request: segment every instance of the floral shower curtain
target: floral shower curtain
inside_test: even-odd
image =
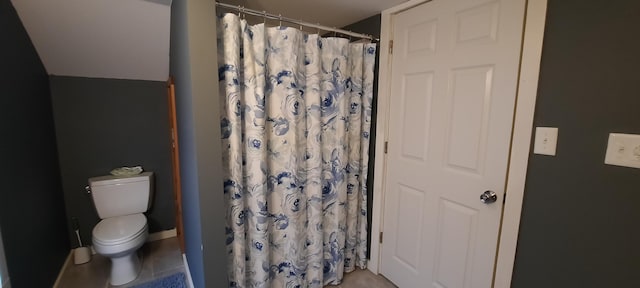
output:
[[[226,14],[219,19],[218,30],[219,71],[225,198],[227,206],[227,238],[229,287],[320,287],[341,282],[344,273],[366,266],[367,228],[366,188],[375,52],[376,44],[352,44],[341,38],[324,38],[287,27],[266,27],[262,24],[252,26],[234,14]]]

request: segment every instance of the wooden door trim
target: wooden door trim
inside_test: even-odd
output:
[[[507,177],[506,194],[497,253],[493,287],[511,287],[511,282],[518,238],[522,206],[525,190],[526,177],[533,127],[533,123],[539,76],[547,7],[547,0],[528,0],[525,21],[520,73],[515,114],[509,165]]]
[[[503,214],[498,244],[498,249],[495,266],[493,288],[510,287],[513,270],[520,221],[530,146],[533,128],[533,117],[538,86],[538,80],[546,15],[547,0],[528,0],[526,9],[521,61],[514,121],[506,188],[506,201],[503,207]],[[432,0],[411,0],[382,12],[379,73],[378,105],[376,133],[375,160],[374,166],[373,203],[371,230],[373,236],[381,235],[384,214],[383,210],[387,155],[385,155],[384,146],[388,139],[388,118],[390,103],[389,99],[393,96],[391,90],[391,66],[390,41],[392,37],[393,25],[392,18],[395,14]],[[378,275],[381,257],[381,242],[379,237],[371,237],[371,255],[367,269]]]
[[[177,127],[176,102],[175,95],[175,85],[173,77],[171,75],[167,81],[169,116],[171,149],[172,169],[174,199],[176,230],[178,240],[181,251],[183,254],[185,251],[185,246],[183,229],[182,212],[181,181],[180,174],[179,145]]]

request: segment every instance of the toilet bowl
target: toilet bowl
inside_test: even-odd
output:
[[[95,226],[92,233],[92,242],[97,253],[111,259],[112,266],[111,271],[110,283],[116,286],[128,283],[136,279],[141,271],[141,262],[136,252],[145,242],[148,236],[148,227],[146,218],[142,213],[113,217],[104,219]]]
[[[145,172],[134,176],[115,176],[111,175],[94,177],[89,179],[89,188],[96,211],[101,220],[94,228],[92,234],[92,241],[96,252],[111,259],[110,283],[116,286],[128,283],[136,279],[141,271],[141,262],[136,252],[145,242],[148,237],[148,230],[147,219],[143,213],[149,210],[153,196],[153,172]]]

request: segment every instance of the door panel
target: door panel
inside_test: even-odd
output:
[[[419,211],[422,211],[422,204],[424,201],[424,191],[420,191],[416,189],[402,185],[398,185],[398,210],[400,215],[397,219],[401,219],[406,221],[398,221],[396,224],[396,233],[399,235],[406,235],[414,233],[419,233],[421,229],[421,224]],[[416,237],[399,238],[395,247],[395,255],[398,261],[403,263],[408,268],[414,270],[418,269],[420,260],[418,256],[415,252],[420,249],[420,239]]]
[[[459,204],[442,198],[439,209],[439,228],[440,232],[437,239],[434,279],[434,287],[464,287],[464,280],[469,277],[468,273],[471,269],[467,269],[471,264],[467,256],[474,248],[477,224],[478,211],[476,209]]]
[[[480,0],[435,0],[392,15],[394,50],[392,58],[387,165],[385,179],[384,234],[380,272],[400,287],[491,287],[505,184],[518,75],[520,50],[525,0],[484,1]],[[496,192],[499,200],[491,204],[482,204],[478,196],[487,189]]]
[[[428,147],[428,128],[429,116],[424,111],[430,107],[433,73],[420,73],[405,76],[402,96],[403,116],[402,131],[403,131],[401,144],[402,146],[402,156],[408,159],[414,159],[418,161],[425,161]],[[410,94],[406,94],[407,89],[409,91],[423,91],[422,93]],[[419,115],[419,119],[411,118]]]
[[[448,127],[449,135],[447,145],[447,163],[450,169],[467,171],[477,174],[482,174],[479,168],[484,167],[484,155],[486,150],[488,117],[491,99],[491,91],[493,67],[489,65],[477,67],[463,67],[453,70],[450,77],[452,83],[450,96],[451,106],[447,116],[451,119]]]

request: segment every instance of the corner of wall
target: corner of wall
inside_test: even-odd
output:
[[[0,286],[3,288],[7,288],[9,287],[5,285],[8,285],[9,281],[8,268],[6,262],[4,250],[4,246],[2,240],[2,234],[0,229]]]

